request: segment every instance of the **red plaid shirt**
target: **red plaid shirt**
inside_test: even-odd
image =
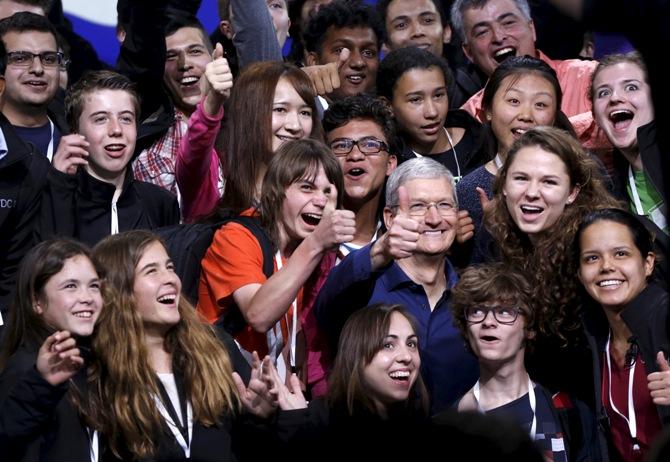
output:
[[[182,113],[175,109],[175,121],[163,136],[147,149],[141,152],[137,158],[133,163],[133,171],[135,179],[146,182],[155,184],[177,195],[177,186],[175,174],[175,167],[176,159],[183,134],[186,132],[188,118]]]

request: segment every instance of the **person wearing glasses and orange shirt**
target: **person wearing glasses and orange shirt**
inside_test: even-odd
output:
[[[446,255],[456,236],[458,207],[453,177],[446,167],[429,158],[410,159],[395,169],[388,178],[383,218],[387,231],[373,243],[352,252],[337,266],[332,269],[318,296],[315,307],[317,320],[333,345],[350,314],[371,304],[379,302],[402,304],[416,318],[422,362],[422,375],[429,391],[433,411],[443,410],[464,393],[475,383],[478,373],[477,360],[467,351],[453,322],[450,310],[450,292],[457,280],[457,275]]]

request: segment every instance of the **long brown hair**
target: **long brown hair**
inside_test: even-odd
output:
[[[253,64],[246,68],[234,85],[227,108],[228,115],[223,132],[224,148],[224,157],[221,161],[224,168],[226,183],[224,194],[215,209],[240,211],[252,206],[256,198],[256,188],[260,175],[272,156],[272,111],[275,91],[280,78],[287,79],[299,95],[312,110],[312,131],[309,138],[323,140],[323,134],[315,100],[315,94],[310,80],[305,73],[292,64],[280,62],[264,62]]]
[[[567,332],[575,330],[579,326],[577,293],[579,285],[573,254],[575,236],[582,218],[588,213],[602,208],[615,207],[619,204],[606,189],[596,162],[583,149],[577,140],[565,131],[552,127],[537,127],[528,131],[515,141],[509,151],[507,158],[494,183],[494,197],[491,208],[485,213],[485,225],[499,246],[504,260],[524,270],[536,278],[533,282],[539,329],[543,334],[554,335],[565,341]],[[573,202],[566,206],[556,223],[540,235],[538,241],[533,245],[528,236],[519,229],[508,211],[503,191],[509,169],[519,151],[529,146],[536,146],[557,156],[566,167],[571,187],[579,187],[579,193]]]
[[[155,234],[140,229],[104,238],[93,250],[105,270],[104,277],[114,294],[108,299],[93,336],[94,360],[89,369],[90,398],[86,412],[92,426],[107,435],[111,449],[119,458],[125,448],[136,458],[150,457],[156,450],[156,438],[165,426],[152,397],[159,395],[156,375],[150,365],[145,340],[143,322],[138,312],[133,290],[136,267],[145,250],[150,244],[161,241]],[[238,404],[229,356],[210,328],[198,319],[196,312],[184,297],[180,297],[178,307],[181,320],[166,333],[165,347],[172,355],[173,368],[183,379],[185,393],[192,405],[194,420],[206,426],[216,425],[223,413],[237,410]]]
[[[340,337],[334,366],[329,379],[329,404],[333,407],[345,404],[347,411],[351,416],[361,411],[377,414],[378,410],[364,379],[364,368],[372,361],[374,357],[383,347],[384,339],[388,336],[392,313],[399,313],[409,321],[416,333],[416,323],[413,318],[401,304],[376,304],[359,310],[350,316],[344,326]],[[408,400],[404,405],[410,410],[418,402],[421,411],[427,414],[428,410],[428,395],[421,374],[419,373]]]
[[[90,249],[85,245],[74,240],[61,238],[42,242],[33,248],[27,253],[22,261],[17,275],[15,299],[10,311],[6,336],[0,356],[0,370],[2,370],[11,356],[20,347],[24,345],[37,351],[46,338],[53,333],[54,329],[45,322],[43,317],[36,312],[34,308],[35,302],[44,296],[44,287],[51,278],[62,270],[67,260],[76,256],[82,255],[89,259],[98,273],[100,273],[96,260],[92,257]]]

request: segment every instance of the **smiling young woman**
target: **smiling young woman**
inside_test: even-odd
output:
[[[670,424],[670,388],[667,384],[670,377],[670,366],[666,358],[670,332],[668,328],[668,308],[670,300],[667,292],[654,282],[653,273],[655,259],[652,236],[638,218],[621,209],[605,209],[591,213],[584,218],[577,232],[579,276],[586,292],[595,303],[584,314],[585,331],[592,351],[593,369],[593,382],[597,415],[607,415],[608,426],[601,426],[602,435],[625,461],[646,456],[663,426]]]
[[[87,434],[85,422],[79,414],[82,394],[86,387],[86,369],[83,362],[88,358],[88,340],[101,313],[103,302],[99,267],[86,246],[71,240],[57,239],[40,243],[26,255],[18,272],[16,296],[8,322],[8,330],[0,357],[0,445],[7,460],[36,460],[31,454],[45,454],[52,458],[38,460],[70,460],[77,462],[91,462],[91,452],[98,452],[98,438],[96,433]]]

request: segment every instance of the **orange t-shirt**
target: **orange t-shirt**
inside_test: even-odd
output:
[[[229,222],[216,231],[213,240],[202,261],[202,268],[199,287],[199,298],[197,309],[209,323],[214,323],[228,308],[234,304],[233,293],[240,288],[250,284],[263,284],[267,279],[263,271],[263,254],[259,243],[251,231],[239,223]],[[255,331],[248,325],[234,337],[247,352],[256,351],[262,356],[268,353],[268,343],[266,335]],[[289,338],[289,324],[288,320],[292,318],[293,308],[289,306],[286,314],[279,321],[284,340]],[[302,289],[299,290],[297,298],[297,305],[300,313]],[[273,262],[274,272],[277,271],[276,262]],[[245,211],[242,215],[251,215],[250,211]]]

